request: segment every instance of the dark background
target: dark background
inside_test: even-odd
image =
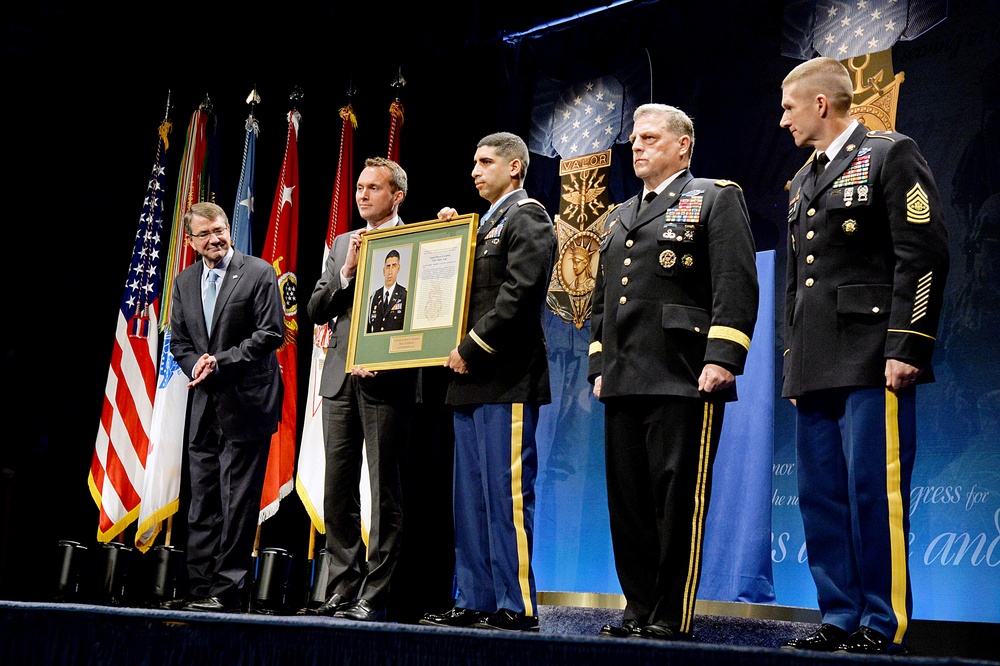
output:
[[[786,181],[808,157],[780,127],[780,79],[799,61],[780,55],[784,2],[637,2],[545,31],[544,36],[510,45],[500,37],[605,4],[598,2],[475,2],[449,7],[442,3],[284,3],[253,11],[200,4],[132,4],[119,10],[97,3],[17,3],[3,10],[2,131],[7,272],[3,282],[2,335],[4,392],[0,442],[4,498],[0,598],[41,598],[51,577],[45,557],[60,538],[94,544],[98,512],[86,486],[123,284],[169,91],[173,126],[167,164],[168,195],[173,200],[189,116],[207,96],[214,106],[221,143],[219,202],[231,215],[239,173],[248,93],[259,90],[254,251],[260,253],[285,145],[289,95],[296,86],[302,90],[299,147],[300,188],[298,282],[301,303],[319,277],[339,147],[341,107],[351,98],[359,123],[355,136],[355,175],[366,157],[386,154],[390,104],[397,93],[405,108],[400,161],[409,174],[411,192],[400,211],[406,221],[430,220],[443,205],[481,214],[488,208],[469,182],[475,143],[486,133],[507,129],[527,137],[535,81],[542,76],[574,82],[628,65],[647,69],[652,101],[674,104],[693,116],[697,138],[692,169],[696,175],[736,180],[744,189],[759,250],[777,249],[779,277],[783,271]],[[918,40],[894,47],[895,69],[908,71],[896,127],[916,138],[930,161],[947,205],[961,153],[986,124],[992,107],[983,100],[996,90],[997,2],[954,2],[946,22]],[[294,492],[262,529],[261,542],[303,553],[309,524]],[[556,160],[533,156],[526,188],[553,212],[559,210]],[[627,145],[617,148],[611,200],[620,201],[640,188],[630,169]],[[300,307],[299,400],[305,394],[312,324]],[[953,210],[948,214],[958,278],[965,221]],[[451,522],[447,505],[433,519]],[[395,90],[391,84],[400,72],[407,84]],[[788,417],[778,406],[777,427]],[[436,488],[447,501],[451,489]]]

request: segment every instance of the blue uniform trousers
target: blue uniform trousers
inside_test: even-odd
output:
[[[916,444],[915,423],[915,387],[895,393],[884,388],[834,389],[811,392],[797,399],[796,459],[800,506],[810,567],[816,585],[822,621],[854,633],[861,625],[877,630],[898,645],[903,644],[912,608],[912,601],[908,565],[909,499]]]
[[[490,404],[456,407],[454,413],[455,436],[454,510],[456,555],[457,607],[491,613],[500,609],[507,609],[529,616],[537,616],[536,588],[531,565],[537,457],[535,434],[539,411],[538,404],[515,403],[511,404]]]

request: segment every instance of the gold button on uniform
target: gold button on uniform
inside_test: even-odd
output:
[[[626,258],[623,263],[624,263],[625,266],[629,266],[631,263],[631,258]]]
[[[806,262],[807,264],[811,264],[815,261],[814,255],[808,255],[806,258]]]
[[[621,305],[622,305],[626,304],[627,300],[628,299],[624,296],[622,296],[619,301]]]
[[[816,213],[816,209],[812,208],[810,208],[807,212],[807,216],[811,217],[815,215]]]
[[[812,287],[814,284],[814,280],[813,278],[810,278],[806,279],[805,284],[808,287]]]
[[[880,312],[880,308],[877,306],[873,306],[872,308],[872,312],[875,314],[877,314]]]
[[[628,276],[624,277],[621,280],[622,285],[627,285],[628,283]]]
[[[806,235],[806,239],[810,240],[814,238],[815,234],[814,230],[809,230]]]
[[[634,240],[630,239],[628,239],[625,244],[627,248],[628,247],[632,247],[634,244]]]

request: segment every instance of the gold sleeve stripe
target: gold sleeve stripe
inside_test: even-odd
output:
[[[588,356],[603,352],[602,351],[602,343],[599,341],[593,341],[589,347]]]
[[[473,329],[469,334],[473,341],[490,354],[495,354],[496,350],[491,347],[477,335]]]
[[[906,606],[906,585],[907,581],[906,544],[907,536],[903,528],[904,504],[901,486],[901,464],[900,455],[898,399],[896,394],[887,388],[885,392],[886,404],[885,412],[886,440],[886,485],[888,504],[888,529],[890,540],[891,579],[890,586],[891,606],[897,622],[897,628],[892,642],[900,645],[908,627],[908,616]]]
[[[888,332],[893,333],[897,333],[910,334],[919,336],[927,338],[931,340],[936,340],[936,337],[916,331],[900,329],[888,329],[887,333]]]
[[[933,271],[931,271],[919,279],[914,306],[914,310],[910,322],[912,324],[925,316],[927,311],[927,304],[929,300]]]
[[[750,346],[750,337],[737,329],[730,327],[712,325],[707,336],[710,339],[725,339],[740,345],[748,351]]]
[[[537,616],[537,609],[533,607],[530,591],[529,573],[531,569],[528,551],[528,541],[525,527],[522,454],[524,425],[523,403],[512,403],[511,408],[511,430],[510,455],[511,473],[512,521],[516,537],[518,564],[518,582],[526,616]]]

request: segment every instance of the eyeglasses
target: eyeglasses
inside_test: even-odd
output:
[[[196,234],[186,234],[191,238],[201,240],[209,238],[210,236],[214,236],[221,237],[228,231],[228,226],[219,228],[203,232]]]

